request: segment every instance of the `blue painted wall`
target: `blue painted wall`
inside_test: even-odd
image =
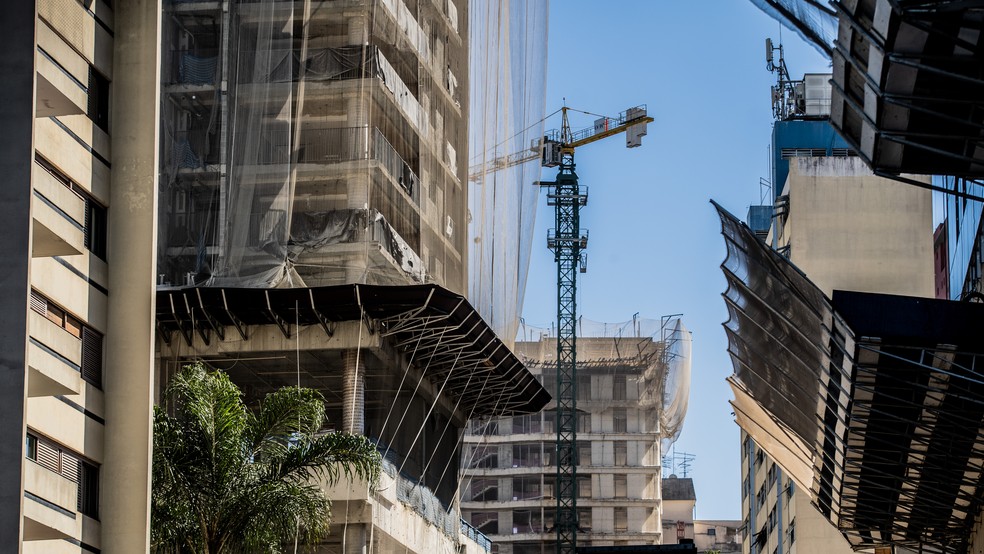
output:
[[[781,157],[781,149],[786,148],[806,148],[817,149],[822,148],[826,150],[827,155],[831,155],[833,148],[852,148],[835,130],[826,119],[823,120],[796,120],[776,121],[773,127],[772,149],[773,163],[773,173],[772,178],[774,197],[778,197],[785,183],[789,169],[789,161]]]

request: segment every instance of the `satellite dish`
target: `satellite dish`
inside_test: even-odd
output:
[[[768,64],[773,64],[773,50],[774,50],[771,38],[766,38],[766,60]]]

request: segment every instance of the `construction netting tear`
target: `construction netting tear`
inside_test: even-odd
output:
[[[691,376],[692,337],[679,317],[656,320],[636,317],[628,321],[617,323],[596,322],[580,317],[576,325],[577,371],[577,398],[593,411],[622,410],[630,403],[637,411],[635,424],[631,421],[633,414],[617,412],[612,421],[613,429],[591,429],[589,424],[578,432],[637,432],[658,433],[661,450],[666,452],[681,433],[688,406]],[[516,347],[517,353],[534,371],[549,380],[555,374],[557,354],[557,328],[532,326],[523,322],[520,326]],[[547,391],[554,393],[557,385],[546,383]]]
[[[369,0],[362,2],[258,0],[165,0],[162,35],[161,157],[158,269],[160,286],[293,287],[360,283],[389,285],[435,283],[472,298],[472,302],[497,330],[512,338],[528,257],[535,193],[532,189],[532,163],[475,183],[468,182],[470,150],[481,155],[528,144],[540,131],[534,124],[543,117],[547,3],[531,0],[478,2],[472,10],[466,0]],[[482,276],[469,286],[469,273]]]

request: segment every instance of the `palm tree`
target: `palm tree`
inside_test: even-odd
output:
[[[207,370],[201,363],[186,366],[171,380],[162,397],[171,410],[155,407],[152,506],[152,551],[161,554],[225,554],[282,552],[286,544],[314,544],[327,534],[330,517],[330,501],[318,485],[320,479],[333,485],[341,476],[356,477],[375,483],[381,466],[379,453],[366,437],[341,433],[319,434],[325,420],[324,397],[312,388],[285,388],[267,395],[256,413],[249,412],[242,400],[242,393],[225,373]]]

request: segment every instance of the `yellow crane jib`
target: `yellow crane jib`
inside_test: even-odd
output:
[[[485,174],[494,172],[525,163],[540,156],[542,167],[555,167],[561,164],[561,151],[572,153],[575,148],[624,132],[626,133],[626,147],[631,148],[640,146],[643,138],[647,133],[647,124],[653,122],[653,118],[648,116],[646,104],[627,109],[614,117],[601,116],[589,127],[571,132],[567,120],[568,107],[563,107],[563,129],[550,131],[540,140],[534,140],[528,150],[523,150],[504,156],[499,156],[485,162],[471,166],[469,170],[469,180],[478,183]]]

